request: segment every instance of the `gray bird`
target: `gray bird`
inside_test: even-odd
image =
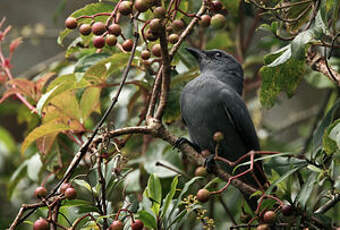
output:
[[[230,55],[223,51],[219,50],[210,50],[204,51],[192,48],[186,48],[199,62],[201,74],[196,78],[190,81],[183,89],[180,100],[180,108],[183,121],[188,129],[191,141],[181,138],[177,141],[180,143],[184,141],[189,142],[197,151],[208,150],[213,154],[215,150],[216,143],[213,139],[213,135],[217,132],[222,132],[225,138],[220,142],[219,155],[231,161],[235,161],[251,150],[260,150],[259,141],[253,123],[246,106],[241,97],[243,88],[243,71],[239,62]],[[267,180],[263,173],[261,162],[257,162],[254,172],[259,181],[264,185]],[[259,187],[254,178],[249,174],[239,178],[243,181],[257,188]],[[245,197],[252,208],[256,208],[256,200],[249,201],[249,198]],[[226,171],[232,173],[232,168],[223,164]],[[211,167],[213,162],[206,162],[209,170],[209,164]],[[239,172],[246,170],[248,166],[238,171]]]

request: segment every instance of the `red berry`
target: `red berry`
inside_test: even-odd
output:
[[[144,226],[143,222],[140,220],[134,220],[136,221],[131,224],[131,229],[134,230],[142,230]]]
[[[286,204],[281,207],[281,211],[284,216],[288,216],[292,215],[293,211],[293,207],[290,205]]]
[[[118,220],[114,220],[116,221],[113,221],[109,228],[109,230],[123,230],[124,226],[122,222]]]
[[[266,224],[261,224],[257,226],[256,230],[269,230],[270,229],[268,225]]]
[[[212,1],[212,10],[216,12],[220,11],[223,7],[223,4],[219,1]]]
[[[224,138],[224,136],[222,132],[215,132],[213,138],[214,141],[217,142],[221,142]]]
[[[150,51],[146,50],[143,50],[141,53],[141,57],[144,61],[145,60],[149,59],[151,55]]]
[[[94,47],[99,48],[97,49],[102,48],[105,46],[105,39],[101,36],[96,36],[95,38],[94,36],[93,43]]]
[[[152,54],[157,57],[161,57],[161,48],[160,44],[157,44],[153,45],[153,46],[151,50]]]
[[[117,39],[115,35],[111,34],[110,34],[106,36],[105,41],[108,46],[115,46],[117,42]]]
[[[153,11],[154,17],[159,18],[161,19],[165,17],[166,13],[166,10],[162,7],[156,7]]]
[[[133,46],[133,41],[130,39],[128,39],[124,41],[122,45],[123,49],[128,52],[132,50]]]
[[[134,4],[134,7],[138,10],[136,11],[143,12],[147,11],[150,7],[152,5],[148,4],[145,0],[136,0]]]
[[[108,27],[108,31],[110,34],[114,34],[115,36],[119,36],[121,33],[121,29],[120,25],[114,23],[112,24]]]
[[[93,34],[98,35],[102,35],[106,30],[105,26],[103,22],[95,22],[92,26],[92,30]]]
[[[150,27],[151,32],[156,33],[158,33],[162,27],[162,25],[160,21],[160,19],[156,18],[151,20],[149,25]]]
[[[75,29],[77,26],[77,22],[76,18],[72,17],[68,17],[65,21],[65,26],[69,29]]]
[[[49,229],[49,225],[48,221],[42,218],[40,218],[34,222],[33,226],[33,230],[49,230],[50,228]]]
[[[77,197],[77,193],[75,189],[72,187],[71,188],[67,188],[65,191],[65,197],[70,200],[75,199]]]
[[[147,30],[145,35],[147,40],[152,41],[156,41],[158,39],[159,35],[155,33],[154,33],[149,29]]]
[[[60,187],[59,191],[60,189],[60,193],[64,194],[66,189],[71,187],[73,186],[69,183],[63,183]]]
[[[128,14],[132,13],[132,2],[128,1],[123,1],[119,4],[118,11],[123,15],[130,15]]]
[[[211,17],[208,15],[202,15],[201,17],[201,21],[200,19],[199,24],[203,27],[208,27],[210,25],[211,21]]]
[[[34,192],[34,196],[38,198],[43,197],[45,197],[47,195],[47,191],[45,187],[41,186],[40,186],[36,188]]]
[[[266,211],[263,216],[263,219],[265,223],[271,224],[275,222],[276,218],[276,213],[273,211]]]
[[[200,166],[196,168],[195,172],[195,176],[202,176],[202,177],[207,175],[207,171],[205,167]]]
[[[214,29],[220,29],[224,27],[226,23],[226,21],[225,17],[221,14],[218,14],[214,15],[211,19],[211,25],[212,25]]]
[[[178,19],[176,20],[175,20],[172,22],[172,26],[175,31],[180,31],[184,29],[185,27],[185,25],[183,21]]]
[[[197,192],[197,196],[196,194],[198,200],[203,203],[207,202],[209,200],[210,192],[206,189],[201,189]]]
[[[91,25],[89,24],[82,24],[81,26],[80,24],[79,31],[82,35],[86,35],[85,36],[90,34],[92,30]]]
[[[172,44],[174,44],[178,42],[179,38],[180,37],[176,34],[170,34],[168,38],[169,42]]]

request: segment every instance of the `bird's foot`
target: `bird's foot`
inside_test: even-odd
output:
[[[206,168],[208,173],[212,173],[214,172],[216,168],[216,163],[214,157],[216,156],[212,154],[206,158],[204,163],[204,167]]]
[[[175,148],[179,148],[179,146],[185,143],[189,145],[199,153],[201,152],[201,150],[199,146],[193,143],[186,138],[184,137],[179,137],[176,141],[173,147],[173,149]]]

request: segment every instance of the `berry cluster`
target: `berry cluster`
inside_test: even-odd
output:
[[[176,18],[177,12],[181,13],[188,17],[198,17],[200,27],[205,28],[209,27],[210,25],[214,28],[219,29],[225,25],[226,21],[225,17],[219,12],[223,12],[223,4],[219,1],[208,1],[208,13],[199,17],[195,15],[188,14],[176,7],[170,6],[168,10],[161,6],[160,1],[156,0],[137,0],[133,1],[125,0],[119,2],[112,13],[87,16],[83,16],[76,18],[72,17],[68,17],[65,22],[66,27],[70,29],[75,29],[79,26],[79,32],[86,37],[92,33],[94,35],[93,42],[94,47],[101,49],[106,45],[111,47],[118,44],[118,37],[121,36],[123,41],[120,45],[125,52],[131,51],[133,46],[133,41],[130,39],[126,39],[119,24],[120,16],[129,16],[143,22],[143,26],[141,31],[146,47],[141,53],[141,58],[145,61],[149,59],[152,55],[157,58],[161,57],[161,48],[159,43],[156,42],[160,36],[161,30],[165,31],[168,43],[171,44],[176,44],[179,40],[181,34],[186,27],[185,22],[181,19]],[[138,15],[149,10],[153,11],[150,19],[145,21],[141,19],[138,19]],[[106,15],[109,17],[106,23],[95,21],[95,16],[102,16]],[[78,25],[78,21],[83,18],[92,18],[92,22],[89,24],[84,24]],[[148,42],[154,42],[150,48],[148,46]]]

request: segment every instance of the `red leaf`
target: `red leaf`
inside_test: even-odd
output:
[[[10,52],[13,53],[18,46],[22,43],[22,38],[20,37],[18,38],[17,38],[11,42],[10,46],[9,46],[10,48]]]

